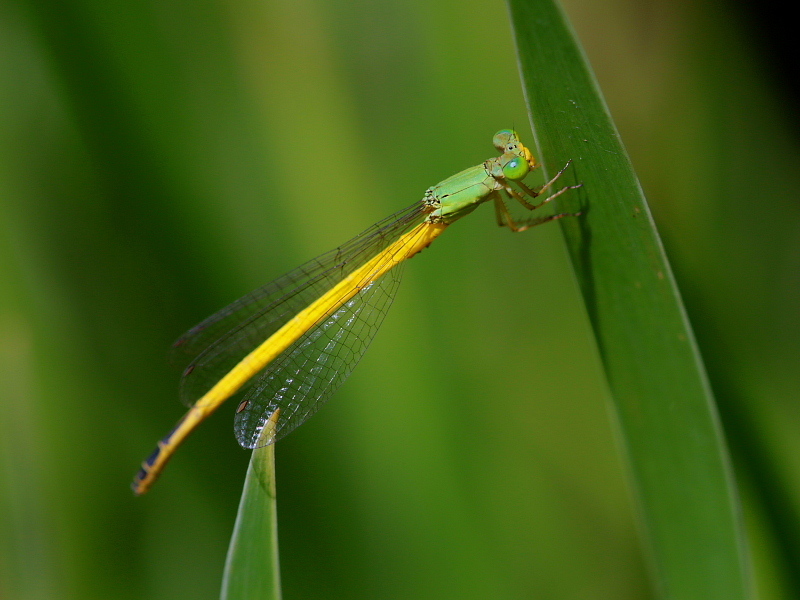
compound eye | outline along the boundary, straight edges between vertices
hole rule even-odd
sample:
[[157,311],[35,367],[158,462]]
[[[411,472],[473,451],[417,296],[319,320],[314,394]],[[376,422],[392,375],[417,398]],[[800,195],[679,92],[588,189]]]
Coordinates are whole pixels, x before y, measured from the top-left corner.
[[526,160],[522,157],[514,157],[505,164],[502,169],[504,177],[510,180],[518,181],[524,178],[530,170],[530,166]]
[[498,151],[503,152],[507,144],[513,143],[519,138],[514,130],[506,129],[505,130],[501,130],[496,133],[493,139],[493,145]]

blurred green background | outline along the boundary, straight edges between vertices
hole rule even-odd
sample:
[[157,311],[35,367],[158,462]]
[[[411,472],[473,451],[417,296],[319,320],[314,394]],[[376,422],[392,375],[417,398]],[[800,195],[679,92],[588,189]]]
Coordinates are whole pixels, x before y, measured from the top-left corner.
[[[149,496],[134,498],[127,486],[139,463],[183,412],[166,349],[178,335],[216,309],[416,200],[434,182],[492,155],[491,135],[513,125],[531,142],[506,10],[502,2],[271,0],[133,2],[126,0],[10,0],[0,5],[0,599],[215,598],[249,453],[239,449],[231,432],[233,406],[224,408],[191,437]],[[486,208],[462,221],[408,266],[394,307],[362,364],[325,409],[277,447],[279,526],[285,598],[397,599],[651,598],[596,351],[556,225],[509,236]],[[749,32],[748,16],[729,4],[660,0],[567,1],[566,5],[643,183],[678,277],[720,407],[742,493],[761,599],[800,596],[800,176],[793,106]]]

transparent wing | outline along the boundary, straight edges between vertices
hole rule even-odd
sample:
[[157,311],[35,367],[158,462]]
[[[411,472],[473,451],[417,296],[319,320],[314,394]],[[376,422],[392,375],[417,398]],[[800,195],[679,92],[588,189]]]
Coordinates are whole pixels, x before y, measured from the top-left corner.
[[262,371],[244,397],[237,410],[234,427],[238,442],[245,448],[257,448],[263,427],[275,410],[281,410],[274,436],[261,441],[261,445],[271,443],[285,436],[317,411],[322,405],[348,377],[370,344],[392,302],[400,282],[404,262],[382,277],[364,288],[332,314],[319,322]]
[[[188,331],[173,344],[173,360],[185,366],[180,385],[180,399],[189,406],[201,397],[234,366],[296,314],[364,263],[420,222],[424,216],[422,203],[416,203],[374,225],[341,246],[295,269],[227,306]],[[238,392],[246,392],[255,382],[255,377]]]

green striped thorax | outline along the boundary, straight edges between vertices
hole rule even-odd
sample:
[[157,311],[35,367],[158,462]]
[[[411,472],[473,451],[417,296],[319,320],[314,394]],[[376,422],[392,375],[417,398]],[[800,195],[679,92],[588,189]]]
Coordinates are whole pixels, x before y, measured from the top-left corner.
[[509,128],[496,132],[492,143],[501,155],[489,159],[482,164],[470,168],[448,178],[427,190],[423,202],[429,215],[427,221],[435,223],[451,223],[470,213],[497,192],[504,189],[506,180],[521,181],[533,169],[537,167],[536,161],[529,149],[522,144],[517,133]]

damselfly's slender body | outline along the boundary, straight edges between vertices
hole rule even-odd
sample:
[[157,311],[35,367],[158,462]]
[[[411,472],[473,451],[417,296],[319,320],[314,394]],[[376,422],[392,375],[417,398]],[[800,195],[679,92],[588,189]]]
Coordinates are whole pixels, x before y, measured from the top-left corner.
[[[537,204],[531,202],[558,179],[564,169],[538,189],[531,189],[521,182],[538,164],[513,130],[501,130],[492,140],[500,155],[461,172],[428,189],[420,201],[373,226],[340,247],[313,260],[240,299],[188,331],[173,346],[188,364],[181,379],[181,399],[192,407],[142,465],[131,487],[138,495],[147,492],[183,439],[225,401],[235,395],[242,397],[235,414],[235,433],[240,444],[248,449],[280,439],[309,418],[348,376],[370,343],[395,295],[404,262],[426,247],[451,224],[489,200],[494,200],[497,222],[515,232],[569,215],[563,213],[520,221],[513,220],[502,195],[513,198],[529,210],[535,210],[567,190],[580,185],[564,187]],[[279,410],[274,434],[265,440],[261,436],[265,423]]]

